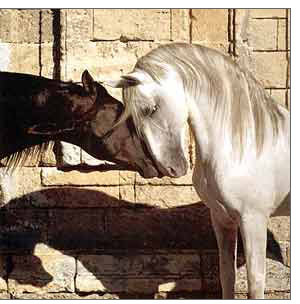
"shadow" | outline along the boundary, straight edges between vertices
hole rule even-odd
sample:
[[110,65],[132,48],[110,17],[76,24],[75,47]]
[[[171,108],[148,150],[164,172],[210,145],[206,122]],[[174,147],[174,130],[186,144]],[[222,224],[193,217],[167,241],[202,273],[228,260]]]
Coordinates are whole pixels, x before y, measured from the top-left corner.
[[[170,296],[179,298],[184,286],[184,280],[202,278],[208,286],[212,280],[218,281],[219,276],[216,255],[217,245],[212,227],[208,208],[202,203],[167,209],[162,209],[119,199],[100,191],[78,188],[63,188],[59,187],[33,192],[11,201],[0,209],[0,253],[6,257],[8,278],[23,284],[29,284],[41,288],[55,279],[46,269],[35,250],[36,245],[42,243],[70,257],[74,257],[77,262],[77,271],[79,264],[101,282],[108,292],[116,293],[116,284],[126,284],[126,276],[131,277],[135,276],[140,283],[141,294],[143,294],[143,279],[150,274],[155,274],[158,280],[150,280],[147,284],[167,283],[171,280],[176,282]],[[195,251],[201,260],[195,259],[187,266],[175,258],[176,263],[170,269],[166,257],[168,253],[174,254]],[[272,233],[268,230],[268,256],[281,262],[283,258],[279,246]],[[238,248],[238,268],[244,264],[242,244],[239,239]],[[202,298],[208,295],[191,292],[183,294],[184,298]],[[113,260],[107,263],[105,259],[109,255],[113,256]],[[220,286],[218,282],[214,293],[220,293]],[[120,293],[120,297],[125,298],[129,296]],[[125,279],[115,279],[119,276]],[[155,285],[153,289],[159,290]]]

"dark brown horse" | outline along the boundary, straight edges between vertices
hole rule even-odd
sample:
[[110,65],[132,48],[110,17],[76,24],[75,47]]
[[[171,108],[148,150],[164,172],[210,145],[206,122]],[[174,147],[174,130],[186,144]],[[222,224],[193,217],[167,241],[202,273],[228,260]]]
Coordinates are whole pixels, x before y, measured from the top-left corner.
[[17,164],[22,164],[25,159],[44,150],[50,140],[60,140],[75,144],[97,159],[110,161],[120,165],[125,169],[138,171],[144,177],[150,178],[161,175],[154,163],[143,143],[138,137],[131,119],[114,127],[114,126],[123,110],[123,105],[107,93],[106,89],[92,79],[87,70],[82,75],[82,86],[69,82],[63,82],[32,75],[15,73],[0,72],[0,159],[6,158],[7,165],[14,168]]

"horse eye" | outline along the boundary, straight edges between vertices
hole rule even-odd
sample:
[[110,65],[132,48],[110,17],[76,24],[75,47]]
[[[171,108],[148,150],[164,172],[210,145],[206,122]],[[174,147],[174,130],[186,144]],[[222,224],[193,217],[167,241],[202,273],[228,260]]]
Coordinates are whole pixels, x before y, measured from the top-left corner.
[[158,108],[158,106],[156,105],[152,106],[152,107],[150,106],[146,107],[142,110],[143,116],[150,116],[156,112]]

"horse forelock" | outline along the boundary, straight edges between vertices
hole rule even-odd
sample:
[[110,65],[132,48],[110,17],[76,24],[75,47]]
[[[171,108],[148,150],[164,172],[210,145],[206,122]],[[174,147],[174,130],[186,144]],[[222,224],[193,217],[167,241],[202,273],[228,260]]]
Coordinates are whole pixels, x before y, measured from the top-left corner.
[[[233,150],[242,156],[244,147],[249,139],[255,139],[257,155],[262,151],[267,137],[268,121],[270,122],[274,143],[278,139],[284,118],[279,105],[268,95],[263,87],[253,76],[250,71],[239,66],[229,58],[215,50],[196,45],[177,43],[163,45],[151,51],[137,61],[135,68],[149,75],[152,79],[163,87],[165,79],[172,73],[176,72],[183,85],[187,98],[192,98],[197,102],[201,99],[205,99],[210,106],[213,123],[219,126],[230,139]],[[139,92],[136,86],[123,89],[123,98],[125,106],[124,118],[132,114],[138,130],[142,119],[139,109],[141,108]]]

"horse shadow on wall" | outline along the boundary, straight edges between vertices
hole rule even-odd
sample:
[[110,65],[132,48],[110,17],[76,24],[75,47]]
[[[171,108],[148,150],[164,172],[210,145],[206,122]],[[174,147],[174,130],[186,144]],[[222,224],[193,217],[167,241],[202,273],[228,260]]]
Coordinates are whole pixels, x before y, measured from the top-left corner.
[[[114,280],[107,280],[112,277],[128,277],[145,278],[144,274],[156,274],[160,282],[164,284],[164,278],[172,277],[175,282],[173,292],[182,290],[181,279],[186,276],[199,277],[202,281],[202,290],[206,288],[206,292],[220,292],[219,278],[216,254],[217,246],[210,220],[209,211],[202,203],[167,209],[162,209],[117,199],[103,192],[89,189],[60,187],[47,189],[30,193],[9,202],[0,210],[0,251],[5,259],[7,272],[6,277],[22,284],[29,284],[39,288],[45,286],[55,278],[45,269],[41,260],[34,252],[36,245],[42,243],[67,255],[72,257],[101,282],[107,292],[118,293],[118,288],[114,284]],[[192,261],[188,267],[192,273],[182,265],[179,258],[174,274],[174,267],[170,270],[164,263],[164,257],[156,253],[160,252],[176,254],[192,249],[197,251],[201,259]],[[112,255],[117,260],[124,259],[128,262],[119,264],[113,269],[106,269],[107,265],[97,265],[89,260],[88,255]],[[273,259],[283,262],[283,257],[279,245],[274,238],[272,233],[268,230],[268,242],[267,255]],[[245,263],[242,252],[242,246],[239,240],[238,250],[239,254],[238,268]],[[150,259],[145,259],[138,264],[134,259],[143,254],[149,255]],[[213,258],[207,258],[210,252],[214,252]],[[74,207],[74,198],[80,204]],[[185,268],[185,274],[181,274],[181,268]],[[216,282],[214,286],[209,286],[212,281]],[[88,205],[92,200],[93,206]],[[22,260],[22,256],[27,257]]]

